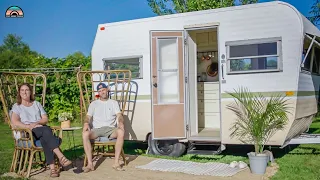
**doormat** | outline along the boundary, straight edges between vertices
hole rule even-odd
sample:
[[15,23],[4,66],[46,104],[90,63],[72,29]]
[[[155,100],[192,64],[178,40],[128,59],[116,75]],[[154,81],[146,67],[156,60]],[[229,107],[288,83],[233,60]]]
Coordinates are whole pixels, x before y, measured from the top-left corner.
[[242,169],[238,167],[233,168],[228,166],[230,165],[229,164],[213,162],[203,163],[192,162],[188,161],[172,160],[163,159],[159,159],[151,162],[145,165],[135,167],[141,169],[150,170],[168,172],[179,172],[188,174],[199,175],[215,176],[219,176],[223,177],[232,176],[239,172],[248,168],[249,167],[246,167]]

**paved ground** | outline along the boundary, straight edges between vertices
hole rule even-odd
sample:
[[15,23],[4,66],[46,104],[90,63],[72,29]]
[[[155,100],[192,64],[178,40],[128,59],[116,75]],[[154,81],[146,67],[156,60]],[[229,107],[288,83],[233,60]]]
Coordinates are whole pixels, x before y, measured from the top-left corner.
[[[88,179],[101,180],[99,179],[128,180],[179,180],[183,179],[194,180],[213,180],[211,179],[220,180],[229,180],[227,179],[239,180],[248,179],[257,180],[268,179],[264,176],[251,174],[249,169],[241,171],[232,177],[226,177],[204,176],[200,176],[181,173],[169,172],[163,172],[147,170],[139,169],[135,168],[135,166],[140,165],[144,165],[150,162],[156,158],[152,158],[141,156],[129,156],[129,162],[128,166],[125,166],[125,171],[116,171],[111,168],[114,159],[106,158],[100,158],[96,163],[96,170],[88,173],[80,173],[83,161],[81,160],[77,160],[76,168],[72,168],[66,171],[62,171],[59,178],[53,178],[59,180],[59,179],[68,180],[76,179],[77,180]],[[49,177],[49,170],[46,171],[42,170],[42,172],[33,172],[31,179],[40,180],[53,179]],[[266,174],[273,174],[273,168],[268,167]]]

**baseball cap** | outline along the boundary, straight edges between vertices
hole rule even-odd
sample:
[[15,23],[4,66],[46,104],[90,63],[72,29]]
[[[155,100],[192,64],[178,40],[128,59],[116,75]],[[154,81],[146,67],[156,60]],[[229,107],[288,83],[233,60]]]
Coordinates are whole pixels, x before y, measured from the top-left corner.
[[101,84],[100,82],[97,86],[97,91],[98,91],[103,88],[107,88],[108,86],[105,84],[101,82]]

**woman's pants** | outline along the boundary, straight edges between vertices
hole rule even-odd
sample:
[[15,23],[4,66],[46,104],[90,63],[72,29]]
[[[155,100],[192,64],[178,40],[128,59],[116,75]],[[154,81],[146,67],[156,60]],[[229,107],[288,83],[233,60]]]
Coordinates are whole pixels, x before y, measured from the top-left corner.
[[33,135],[36,140],[40,140],[46,159],[46,163],[49,164],[53,164],[54,162],[54,154],[53,149],[57,148],[59,147],[59,143],[57,139],[58,138],[54,136],[52,131],[50,127],[48,126],[41,126],[43,127],[39,127],[32,129]]

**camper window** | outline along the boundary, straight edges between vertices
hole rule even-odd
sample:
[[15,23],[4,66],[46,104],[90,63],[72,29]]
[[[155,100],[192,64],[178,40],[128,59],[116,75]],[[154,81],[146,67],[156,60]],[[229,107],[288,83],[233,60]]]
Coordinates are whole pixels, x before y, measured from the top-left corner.
[[315,74],[319,74],[320,60],[320,49],[318,47],[314,47],[314,54],[313,58],[312,73]]
[[227,46],[228,53],[228,74],[237,73],[259,72],[280,71],[280,42],[282,41],[276,40],[272,41],[262,41],[254,43],[250,42],[251,41],[245,42],[233,43]]
[[[311,41],[306,35],[304,39],[303,49],[302,56],[302,61],[301,59],[302,63],[305,57],[305,60],[303,64],[302,70],[307,71],[311,72],[310,71],[311,64],[312,48],[313,47],[310,47],[312,41]],[[310,50],[308,53],[308,49],[310,49]]]
[[104,65],[104,69],[107,70],[117,70],[121,69],[130,70],[132,74],[132,79],[141,79],[143,78],[142,73],[142,56],[132,56],[128,57],[110,58],[105,58],[103,59]]
[[[312,42],[312,39],[313,38],[307,35],[306,35],[304,39],[303,50],[302,63],[303,63],[302,70],[305,72],[310,72],[317,75],[320,73],[320,45],[316,39],[315,39],[313,43]],[[303,62],[303,61],[305,57],[305,61]],[[312,43],[312,45],[310,44]]]

